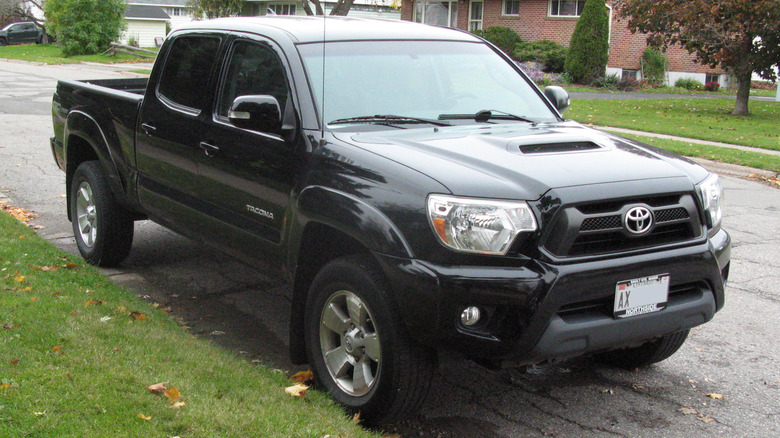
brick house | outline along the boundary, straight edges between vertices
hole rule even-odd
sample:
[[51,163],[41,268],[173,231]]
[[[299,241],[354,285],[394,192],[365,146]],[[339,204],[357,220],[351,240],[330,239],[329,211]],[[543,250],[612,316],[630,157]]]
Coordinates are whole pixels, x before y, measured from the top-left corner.
[[[585,4],[583,0],[403,0],[401,12],[401,19],[467,30],[474,30],[495,26],[507,27],[513,30],[525,41],[533,41],[547,39],[568,47],[575,26]],[[611,16],[610,31],[610,52],[606,73],[641,79],[640,58],[646,47],[646,37],[642,34],[633,34],[628,30],[626,20],[619,20],[612,8],[613,0],[606,0]],[[693,62],[694,57],[681,47],[675,46],[668,49],[666,55],[669,61],[666,81],[667,85],[673,85],[676,80],[684,77],[698,80],[702,83],[717,81],[723,87],[729,87],[729,76],[720,68],[713,69]]]

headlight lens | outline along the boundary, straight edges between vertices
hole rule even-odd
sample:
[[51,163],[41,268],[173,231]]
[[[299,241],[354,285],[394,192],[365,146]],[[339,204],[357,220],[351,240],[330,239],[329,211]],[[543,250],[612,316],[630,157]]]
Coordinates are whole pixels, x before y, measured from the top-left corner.
[[702,200],[702,204],[704,208],[708,224],[712,232],[719,229],[722,217],[723,190],[717,175],[713,174],[705,180],[699,185]]
[[535,231],[537,227],[534,215],[527,203],[520,201],[502,201],[464,198],[441,195],[430,195],[427,204],[429,220],[439,241],[448,247],[457,251],[486,254],[503,255],[508,251],[516,236],[522,231]]

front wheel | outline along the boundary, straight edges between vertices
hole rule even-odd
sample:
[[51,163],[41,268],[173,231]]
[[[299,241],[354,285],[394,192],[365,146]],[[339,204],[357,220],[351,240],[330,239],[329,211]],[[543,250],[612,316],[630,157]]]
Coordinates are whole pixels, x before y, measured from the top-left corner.
[[684,343],[688,335],[690,330],[684,330],[660,337],[638,347],[616,350],[603,353],[596,356],[597,360],[610,365],[626,369],[632,369],[644,367],[664,360],[673,355]]
[[124,260],[130,252],[134,231],[134,223],[131,216],[115,199],[99,161],[88,161],[80,164],[76,170],[71,182],[69,204],[73,230],[78,249],[84,259],[91,264],[99,266],[115,266]]
[[354,255],[340,258],[329,263],[318,273],[311,286],[306,308],[305,329],[307,353],[318,382],[337,401],[353,412],[360,412],[363,419],[370,424],[379,424],[403,417],[417,410],[426,398],[435,365],[435,353],[410,340],[393,303],[390,298],[381,272],[369,255]]

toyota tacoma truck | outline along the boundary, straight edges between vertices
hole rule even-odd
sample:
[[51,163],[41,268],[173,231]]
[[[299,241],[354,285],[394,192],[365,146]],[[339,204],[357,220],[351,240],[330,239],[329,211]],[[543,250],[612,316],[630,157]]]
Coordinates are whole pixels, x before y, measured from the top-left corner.
[[90,263],[105,267],[122,262],[131,250],[134,222],[145,218],[212,246],[292,284],[290,351],[294,363],[309,363],[320,385],[337,401],[375,423],[412,413],[425,399],[440,351],[454,351],[486,364],[522,366],[590,355],[622,367],[641,367],[669,358],[683,343],[691,328],[709,321],[724,304],[724,287],[729,273],[730,237],[721,227],[722,189],[717,176],[688,160],[656,148],[582,126],[560,116],[570,102],[562,87],[539,88],[507,56],[486,41],[466,32],[411,23],[327,17],[255,17],[196,22],[171,33],[164,42],[148,79],[59,81],[53,101],[53,155],[66,176],[68,214],[80,253]]

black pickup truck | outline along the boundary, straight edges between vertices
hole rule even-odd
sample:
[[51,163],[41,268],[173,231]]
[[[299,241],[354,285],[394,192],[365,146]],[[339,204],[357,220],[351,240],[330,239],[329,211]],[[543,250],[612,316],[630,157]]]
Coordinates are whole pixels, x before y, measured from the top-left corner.
[[570,102],[564,89],[550,86],[542,93],[516,65],[492,45],[466,32],[411,23],[312,17],[272,17],[203,21],[172,32],[163,44],[149,79],[60,81],[54,96],[52,151],[66,177],[68,213],[80,252],[89,263],[105,266],[121,263],[131,249],[134,221],[146,218],[223,251],[293,284],[290,347],[294,363],[310,363],[320,383],[337,401],[377,423],[414,411],[425,398],[440,350],[448,350],[494,365],[528,365],[589,354],[621,367],[639,367],[666,359],[682,345],[690,328],[708,322],[724,304],[724,286],[729,272],[730,236],[720,228],[722,191],[717,177],[696,164],[659,149],[584,127],[560,116]]

